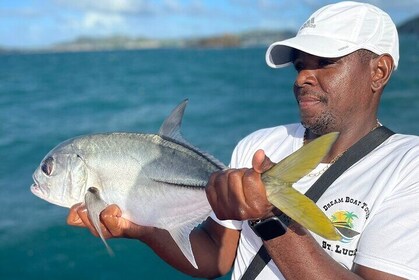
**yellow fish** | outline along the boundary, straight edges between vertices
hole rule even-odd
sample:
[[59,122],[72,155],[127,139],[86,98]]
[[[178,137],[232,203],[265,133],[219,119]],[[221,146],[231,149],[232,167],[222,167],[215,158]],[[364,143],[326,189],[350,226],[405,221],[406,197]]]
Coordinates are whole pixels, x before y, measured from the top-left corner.
[[266,188],[268,200],[270,202],[288,216],[309,230],[329,240],[340,240],[341,238],[330,220],[313,201],[293,188],[292,185],[311,171],[317,166],[328,152],[338,136],[338,133],[332,132],[316,139],[301,148],[284,159],[262,174],[262,179]]

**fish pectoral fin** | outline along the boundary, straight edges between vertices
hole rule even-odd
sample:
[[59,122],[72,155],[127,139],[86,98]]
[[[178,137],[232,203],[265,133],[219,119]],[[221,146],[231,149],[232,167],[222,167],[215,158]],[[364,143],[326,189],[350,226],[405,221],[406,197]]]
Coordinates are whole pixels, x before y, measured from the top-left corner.
[[187,259],[194,267],[194,268],[198,269],[198,267],[195,259],[193,253],[192,248],[189,237],[191,230],[192,232],[193,226],[188,226],[184,227],[180,227],[168,230],[170,234],[180,249],[181,251]]
[[330,220],[313,201],[290,186],[285,185],[277,188],[278,189],[268,195],[268,200],[276,207],[295,221],[309,230],[329,240],[340,240],[341,238]]
[[108,205],[101,197],[98,189],[94,187],[90,187],[85,195],[85,204],[87,209],[88,217],[98,233],[100,237],[104,243],[109,254],[112,256],[114,255],[113,251],[107,243],[103,235],[100,225],[100,214]]
[[294,183],[313,170],[321,161],[329,151],[339,134],[338,132],[333,132],[324,135],[312,141],[276,164],[262,175],[262,177],[273,177],[287,183]]

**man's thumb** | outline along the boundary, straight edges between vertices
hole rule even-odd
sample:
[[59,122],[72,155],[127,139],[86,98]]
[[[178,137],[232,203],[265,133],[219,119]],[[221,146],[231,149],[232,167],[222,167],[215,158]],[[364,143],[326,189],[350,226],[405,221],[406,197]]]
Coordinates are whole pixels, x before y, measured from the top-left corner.
[[260,149],[256,151],[253,157],[252,162],[253,169],[260,174],[270,169],[274,164],[269,158],[269,157],[266,156],[264,151]]

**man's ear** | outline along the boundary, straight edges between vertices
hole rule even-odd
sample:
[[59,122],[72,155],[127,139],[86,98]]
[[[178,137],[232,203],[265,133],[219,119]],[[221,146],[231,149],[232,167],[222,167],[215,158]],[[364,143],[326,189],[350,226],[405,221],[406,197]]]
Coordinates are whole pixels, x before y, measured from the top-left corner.
[[383,54],[372,60],[372,80],[371,89],[375,92],[384,88],[388,81],[390,77],[393,70],[394,66],[393,60],[391,56],[387,54]]

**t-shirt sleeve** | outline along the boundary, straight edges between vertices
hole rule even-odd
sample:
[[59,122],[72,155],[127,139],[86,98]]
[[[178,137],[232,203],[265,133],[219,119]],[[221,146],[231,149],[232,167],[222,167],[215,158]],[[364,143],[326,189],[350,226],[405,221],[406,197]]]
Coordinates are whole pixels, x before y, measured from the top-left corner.
[[[241,230],[243,222],[242,221],[234,220],[221,220],[217,218],[214,212],[211,212],[210,217],[211,218],[216,222],[221,225],[227,228],[237,230]],[[239,159],[238,155],[238,151],[240,144],[239,142],[239,146],[238,144],[233,151],[231,159],[229,166],[229,168],[238,168],[238,163]]]
[[373,216],[361,235],[356,256],[354,262],[358,264],[410,279],[417,279],[419,275],[419,181],[417,174],[419,167],[418,160],[414,160],[416,164],[405,166],[401,172],[397,185],[390,195],[386,198],[380,206],[379,211]]
[[211,212],[210,217],[216,222],[224,227],[231,229],[237,230],[241,230],[243,222],[242,221],[232,220],[219,220],[216,216],[214,212]]

